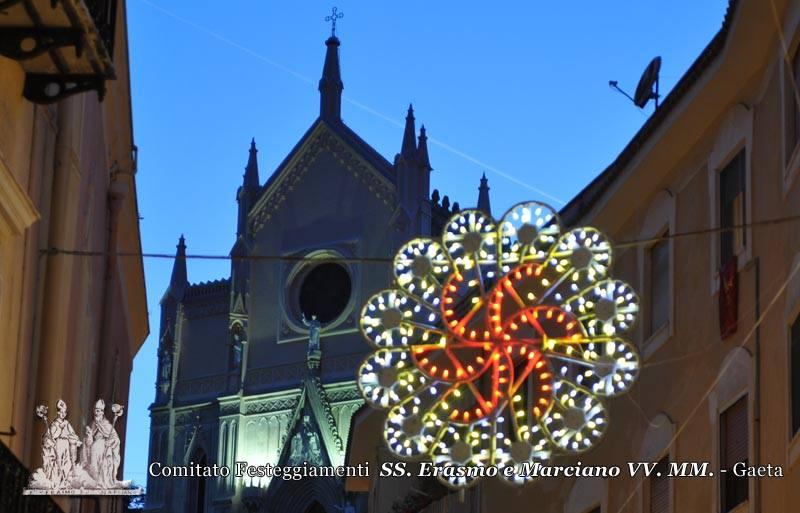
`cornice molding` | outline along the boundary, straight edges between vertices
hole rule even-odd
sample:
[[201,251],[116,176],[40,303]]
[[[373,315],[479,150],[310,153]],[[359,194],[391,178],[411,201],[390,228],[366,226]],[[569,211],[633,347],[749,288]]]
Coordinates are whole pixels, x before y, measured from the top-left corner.
[[2,159],[0,159],[0,238],[4,238],[22,235],[27,228],[41,217],[26,192],[17,181]]

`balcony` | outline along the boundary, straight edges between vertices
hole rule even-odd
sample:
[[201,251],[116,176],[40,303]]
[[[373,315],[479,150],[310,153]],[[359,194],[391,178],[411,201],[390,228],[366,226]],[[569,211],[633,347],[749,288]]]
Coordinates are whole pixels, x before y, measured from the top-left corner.
[[52,513],[62,513],[61,509],[47,496],[22,496],[22,490],[28,484],[29,472],[25,467],[4,444],[0,441],[0,511],[5,512]]
[[102,101],[105,91],[105,81],[115,78],[113,63],[114,32],[118,0],[0,0],[0,55],[18,61],[26,73],[23,96],[31,102],[42,104],[53,103],[73,94],[94,90]]

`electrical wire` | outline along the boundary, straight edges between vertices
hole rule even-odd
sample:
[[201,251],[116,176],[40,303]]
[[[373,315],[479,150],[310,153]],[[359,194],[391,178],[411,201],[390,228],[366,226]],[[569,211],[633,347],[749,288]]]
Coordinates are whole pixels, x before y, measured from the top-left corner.
[[[254,50],[208,28],[183,17],[148,0],[139,0],[140,2],[161,13],[193,28],[232,47],[244,52],[257,59],[279,69],[308,84],[316,84],[317,82],[287,66],[265,56]],[[479,166],[484,169],[516,184],[532,191],[561,205],[566,205],[565,201],[537,187],[495,167],[485,163],[465,152],[443,142],[433,137],[429,137],[428,141],[450,153]],[[345,101],[366,112],[403,129],[405,124],[364,104],[343,94],[344,101]]]
[[[675,443],[690,421],[705,402],[729,367],[732,362],[727,362],[719,372],[717,376],[689,414],[682,422],[678,422],[677,428],[674,434],[663,450],[668,451]],[[742,349],[755,332],[772,307],[783,293],[788,285],[800,269],[799,263],[791,271],[764,311],[754,323],[751,329],[736,348]],[[774,0],[770,0],[773,20],[775,24],[782,51],[782,61],[790,65],[791,61],[788,51],[788,47]],[[644,478],[639,478],[632,490],[625,500],[618,509],[616,513],[622,513],[641,488]],[[795,105],[800,107],[800,90],[793,74],[789,72],[790,82],[794,93]],[[791,216],[782,219],[796,218],[800,216]]]
[[[727,371],[733,362],[729,361],[723,365],[715,378],[695,406],[684,420],[678,424],[674,434],[663,450],[668,450],[672,446],[691,420],[713,391]],[[752,336],[757,328],[761,325],[767,314],[776,303],[794,277],[800,270],[800,262],[791,271],[779,289],[772,298],[762,313],[742,340],[734,349],[742,349]],[[644,479],[639,479],[634,489],[631,493],[618,509],[618,513],[622,512],[636,493]]]
[[[237,255],[189,254],[182,256],[168,253],[150,252],[128,252],[122,251],[116,252],[70,249],[52,247],[40,250],[40,254],[50,256],[105,257],[113,256],[120,257],[199,260],[263,261],[284,261],[326,263],[330,262],[346,264],[390,263],[395,260],[391,257],[368,257],[364,256],[356,257],[311,257],[303,255]],[[800,221],[800,215],[794,215],[723,227],[695,230],[642,239],[625,241],[617,244],[611,244],[615,249],[619,249],[651,245],[660,241],[716,234],[743,229],[765,227]]]
[[[660,241],[721,233],[726,231],[767,226],[797,221],[800,217],[797,215],[721,228],[712,228],[665,235],[646,239],[625,241],[615,245],[617,249],[651,245]],[[302,256],[278,255],[251,255],[243,256],[221,255],[186,255],[185,259],[230,260],[303,261],[312,260],[316,262],[331,261],[342,263],[391,263],[394,259],[382,257],[332,258],[310,258]],[[288,68],[203,27],[182,18],[146,0],[139,0],[174,18],[254,56],[306,82],[311,80]],[[729,361],[721,370],[684,421],[679,424],[666,449],[671,447],[706,400],[730,366]],[[744,347],[793,278],[800,269],[798,264],[790,273],[745,337],[741,341],[737,348]],[[69,250],[58,248],[40,250],[43,255],[53,256],[57,255],[99,257],[110,256],[109,252],[97,251]],[[774,1],[771,0],[773,16],[778,31],[784,62],[790,63],[788,49]],[[174,254],[156,253],[117,252],[115,256],[130,257],[176,259]],[[617,511],[622,512],[640,489],[643,479],[639,479],[631,492]],[[355,101],[346,99],[356,106],[361,108],[399,126],[395,120]],[[473,162],[482,165],[479,161],[438,141],[439,146]],[[800,106],[800,92],[794,77],[790,72],[789,77],[793,89],[796,103]],[[689,355],[659,362],[657,364],[673,363],[697,354],[696,350]],[[520,184],[561,203],[563,202],[527,184]],[[630,397],[642,415],[650,422],[643,409]],[[484,165],[504,177],[509,178],[506,174]]]

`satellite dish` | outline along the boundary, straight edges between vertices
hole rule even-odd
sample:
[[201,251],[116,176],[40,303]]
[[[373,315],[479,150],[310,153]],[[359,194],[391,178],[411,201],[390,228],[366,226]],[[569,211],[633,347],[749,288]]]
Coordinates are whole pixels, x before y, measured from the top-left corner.
[[636,106],[643,108],[650,99],[654,99],[656,109],[658,108],[659,88],[659,75],[661,64],[661,57],[657,56],[652,59],[643,73],[640,79],[636,89],[633,101]]
[[655,102],[655,108],[658,109],[659,91],[659,75],[661,64],[661,57],[657,56],[651,60],[647,67],[642,74],[636,89],[634,97],[632,97],[618,86],[618,81],[609,81],[609,86],[622,94],[628,98],[639,108],[644,108],[648,101],[652,98]]

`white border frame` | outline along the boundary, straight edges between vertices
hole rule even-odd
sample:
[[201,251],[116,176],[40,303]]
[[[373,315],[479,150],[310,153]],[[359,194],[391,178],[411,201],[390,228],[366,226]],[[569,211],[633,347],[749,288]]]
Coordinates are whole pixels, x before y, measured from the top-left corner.
[[[795,320],[800,320],[800,273],[787,284],[785,299],[784,326],[786,330],[786,386],[785,403],[787,439],[786,471],[800,462],[800,431],[792,433],[792,381],[791,328]],[[795,256],[792,263],[787,272],[789,272],[800,264],[800,251]]]
[[[742,347],[736,347],[728,353],[721,364],[716,385],[708,398],[709,414],[709,423],[711,430],[711,468],[719,470],[720,466],[720,442],[719,435],[720,427],[719,423],[720,415],[743,396],[747,396],[748,424],[748,461],[752,464],[754,460],[754,399],[755,381],[754,358],[748,350]],[[748,479],[748,499],[733,509],[729,513],[753,513],[755,506],[753,499],[755,491],[755,479]],[[715,471],[711,488],[712,500],[712,512],[721,513],[720,494],[720,472]]]
[[[642,313],[638,328],[642,359],[646,360],[674,335],[675,302],[675,285],[674,281],[675,255],[675,247],[674,238],[667,239],[669,263],[668,289],[669,293],[668,304],[668,316],[667,323],[654,333],[648,335],[648,328],[650,320],[650,269],[649,252],[654,244],[638,247],[637,256],[639,274],[641,310]],[[639,240],[657,237],[666,230],[671,234],[676,234],[676,221],[675,194],[663,188],[653,199],[645,215],[643,225],[638,235]]]
[[587,513],[599,506],[601,513],[606,513],[608,510],[608,480],[600,477],[589,477],[587,478],[580,478],[573,483],[568,496],[564,504],[564,513]]
[[780,105],[781,162],[782,174],[781,179],[782,191],[785,199],[800,174],[800,134],[798,134],[798,143],[791,151],[786,144],[786,136],[787,118],[789,107],[787,85],[787,72],[790,68],[792,59],[800,49],[800,9],[795,5],[790,5],[786,11],[783,33],[787,40],[786,53],[787,58],[784,58],[784,49],[783,44],[778,45]]
[[[639,454],[638,461],[656,463],[665,457],[669,458],[670,463],[676,462],[676,450],[677,440],[673,441],[677,426],[667,413],[662,411],[651,420],[643,438],[642,444]],[[642,486],[638,487],[638,492],[641,512],[651,512],[651,498],[650,477],[642,477]],[[669,480],[669,513],[674,512],[675,504],[675,478]]]
[[[747,225],[752,222],[752,175],[751,166],[753,147],[753,109],[740,104],[731,108],[720,127],[708,158],[709,226],[713,228],[719,228],[719,174],[732,159],[744,148],[745,154],[745,217],[744,221]],[[712,296],[718,292],[719,284],[718,271],[719,249],[719,236],[713,236],[710,245],[710,292]],[[752,258],[752,229],[748,226],[745,230],[745,249],[738,254],[738,269],[742,269]]]

